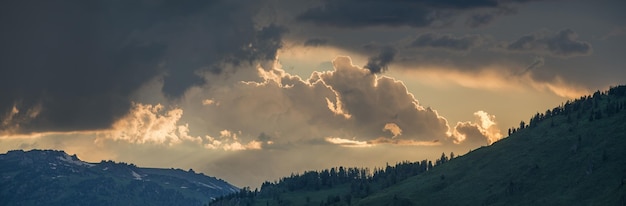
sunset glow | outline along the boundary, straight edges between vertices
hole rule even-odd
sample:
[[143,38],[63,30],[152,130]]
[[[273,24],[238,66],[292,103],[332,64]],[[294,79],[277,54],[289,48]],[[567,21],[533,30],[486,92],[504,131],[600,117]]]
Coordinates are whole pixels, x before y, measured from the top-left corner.
[[[618,1],[490,1],[486,4],[467,2],[457,6],[454,1],[428,1],[418,4],[350,0],[305,2],[263,0],[259,1],[219,1],[194,5],[178,2],[157,2],[133,7],[110,1],[79,3],[47,1],[34,5],[17,1],[3,8],[0,65],[0,151],[40,149],[64,150],[88,161],[112,160],[130,162],[141,166],[189,168],[219,177],[239,186],[259,186],[263,181],[277,179],[294,171],[329,168],[341,163],[354,162],[366,167],[381,167],[392,161],[434,159],[443,152],[461,155],[481,146],[487,146],[507,136],[507,129],[518,125],[533,115],[572,99],[626,82],[626,38],[623,3]],[[103,9],[92,13],[91,8]]]

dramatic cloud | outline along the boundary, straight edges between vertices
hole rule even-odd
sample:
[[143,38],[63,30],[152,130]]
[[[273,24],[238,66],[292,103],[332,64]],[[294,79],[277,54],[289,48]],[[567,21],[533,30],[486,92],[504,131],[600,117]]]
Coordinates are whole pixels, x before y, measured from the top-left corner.
[[45,142],[49,138],[53,138],[56,136],[80,137],[79,138],[93,139],[93,143],[99,147],[107,145],[125,143],[133,145],[148,145],[158,147],[172,147],[184,144],[191,147],[215,150],[236,151],[253,149],[261,149],[263,145],[269,145],[273,144],[271,138],[260,136],[256,140],[245,141],[238,138],[238,135],[241,135],[241,131],[236,132],[227,130],[222,130],[218,132],[216,137],[206,134],[202,136],[192,136],[190,130],[189,124],[181,120],[183,113],[183,109],[179,108],[171,108],[167,109],[161,104],[154,105],[137,103],[132,103],[132,108],[128,113],[114,123],[111,128],[102,130],[69,132],[53,132],[37,133],[25,135],[17,134],[0,134],[0,140],[5,139],[40,139]]
[[352,116],[348,120],[353,126],[353,131],[364,131],[357,137],[369,136],[369,140],[388,135],[383,133],[388,124],[393,123],[397,128],[397,134],[402,133],[402,137],[411,139],[424,140],[445,139],[445,134],[448,130],[447,122],[444,118],[439,116],[436,111],[426,108],[421,107],[415,99],[412,94],[407,91],[404,84],[391,78],[385,77],[378,77],[367,70],[359,68],[353,65],[349,59],[345,58],[337,58],[333,63],[336,70],[333,72],[326,72],[319,75],[320,79],[334,91],[343,105],[343,109]]
[[[311,8],[300,14],[297,18],[299,21],[312,22],[320,25],[338,27],[357,27],[380,26],[390,26],[394,27],[401,26],[419,27],[440,26],[452,24],[460,13],[477,9],[489,9],[502,10],[501,7],[523,1],[491,0],[467,1],[433,1],[429,0],[407,1],[395,1],[373,0],[366,1],[352,0],[325,0],[322,6]],[[481,22],[472,22],[469,26],[476,26],[479,24],[484,24],[492,20],[482,17]],[[488,18],[493,18],[494,13]]]
[[501,65],[482,68],[477,71],[470,71],[454,68],[433,68],[403,69],[398,73],[402,75],[411,76],[411,80],[418,81],[422,84],[437,86],[454,84],[467,88],[471,88],[492,91],[517,91],[530,90],[551,92],[555,95],[566,98],[576,98],[590,93],[589,89],[568,81],[560,76],[556,76],[542,80],[537,79],[533,73],[533,69],[539,68],[542,63],[541,58],[537,58],[533,62],[526,66],[520,65],[522,70],[515,71],[503,70]]
[[[227,130],[221,130],[219,138],[215,138],[207,136],[208,143],[203,146],[209,149],[215,149],[222,148],[228,151],[236,151],[252,149],[260,149],[264,143],[260,141],[254,140],[249,141],[246,145],[240,143],[237,137],[237,134]],[[238,133],[241,134],[241,132]]]
[[156,1],[149,4],[137,4],[120,1],[93,2],[75,1],[51,2],[3,1],[0,7],[0,23],[4,32],[0,34],[0,88],[0,118],[4,121],[0,130],[24,133],[48,131],[66,131],[103,129],[109,127],[132,108],[130,95],[149,80],[159,77],[163,80],[162,92],[169,97],[179,98],[190,86],[207,84],[199,73],[220,73],[226,64],[237,64],[255,61],[274,60],[277,49],[281,47],[281,35],[287,30],[275,25],[255,25],[252,19],[258,6],[248,2],[223,1],[163,2]]
[[548,31],[543,31],[525,35],[512,42],[506,43],[500,46],[507,51],[544,54],[560,57],[584,56],[592,53],[592,47],[590,43],[578,40],[578,35],[573,31],[569,29],[565,29],[556,33],[552,33]]
[[360,141],[348,139],[339,138],[335,137],[329,137],[325,139],[328,142],[332,144],[348,147],[370,147],[374,145],[364,141]]
[[543,57],[536,57],[532,63],[526,67],[527,68],[518,74],[521,75],[522,75],[532,70],[542,67],[545,63],[545,61]]
[[104,1],[66,0],[62,1],[4,0],[0,5],[0,150],[25,149],[62,149],[93,161],[108,159],[134,163],[141,166],[190,168],[223,178],[240,186],[256,186],[292,173],[338,166],[376,167],[395,162],[438,158],[442,152],[459,154],[502,138],[500,129],[516,125],[529,115],[593,91],[624,83],[625,46],[623,1],[615,0],[597,4],[584,0],[563,1],[507,0],[342,0],[292,1],[280,0]]
[[478,111],[474,113],[476,118],[475,123],[469,122],[458,122],[454,129],[455,143],[464,143],[474,145],[485,145],[490,144],[502,138],[502,136],[495,122],[495,115],[490,115],[483,111]]
[[104,131],[100,135],[101,138],[107,138],[115,140],[122,140],[139,144],[147,143],[166,144],[171,145],[180,143],[185,140],[201,142],[201,138],[188,136],[189,129],[187,124],[181,125],[177,125],[183,114],[183,110],[179,108],[175,108],[163,113],[164,106],[160,105],[146,105],[138,103],[134,103],[128,114],[113,124],[113,129]]
[[389,64],[393,61],[396,54],[396,49],[395,49],[391,47],[386,47],[381,49],[381,50],[377,56],[370,57],[367,63],[367,64],[363,67],[367,69],[373,74],[381,73],[388,69],[388,64]]
[[393,123],[388,123],[384,125],[383,131],[388,131],[392,134],[393,134],[392,138],[394,138],[402,134],[402,130],[397,124]]
[[[264,149],[284,149],[294,144],[334,144],[347,147],[369,147],[379,144],[393,144],[431,146],[451,143],[453,139],[447,120],[432,109],[422,107],[403,83],[392,78],[373,74],[369,70],[355,66],[348,57],[338,57],[333,61],[334,71],[314,72],[309,79],[305,80],[287,73],[275,65],[275,68],[258,68],[258,74],[263,81],[242,81],[233,86],[218,88],[209,93],[212,101],[202,100],[204,117],[211,125],[212,130],[240,131],[235,138],[243,142],[252,142]],[[219,104],[226,101],[229,104]],[[491,143],[485,138],[485,143]],[[232,137],[234,135],[220,135]],[[259,141],[258,145],[253,141]]]
[[480,27],[487,25],[495,20],[499,16],[515,14],[517,12],[515,8],[507,7],[501,7],[499,8],[500,9],[483,12],[477,12],[472,14],[467,17],[465,24],[471,28],[475,28]]
[[466,35],[461,37],[457,37],[447,34],[442,34],[426,33],[418,36],[409,46],[419,48],[427,48],[440,49],[454,51],[468,51],[482,44],[482,37],[475,35]]

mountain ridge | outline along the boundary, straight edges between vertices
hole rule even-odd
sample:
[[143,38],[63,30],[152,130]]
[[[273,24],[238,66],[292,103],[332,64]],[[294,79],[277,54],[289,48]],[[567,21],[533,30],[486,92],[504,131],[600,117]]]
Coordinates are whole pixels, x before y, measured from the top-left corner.
[[51,150],[13,150],[0,155],[1,174],[0,185],[0,205],[121,205],[204,205],[215,197],[235,192],[239,189],[223,180],[197,173],[192,170],[186,171],[179,169],[143,168],[130,164],[103,160],[99,163],[90,163],[82,161],[75,155],[69,155],[63,151]]

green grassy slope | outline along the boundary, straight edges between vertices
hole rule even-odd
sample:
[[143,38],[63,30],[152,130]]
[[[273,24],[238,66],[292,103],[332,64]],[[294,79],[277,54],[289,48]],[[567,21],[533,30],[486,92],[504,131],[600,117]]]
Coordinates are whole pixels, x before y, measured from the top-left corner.
[[554,116],[537,124],[532,128],[523,129],[488,147],[481,148],[436,167],[426,173],[415,176],[357,202],[357,205],[535,205],[626,205],[626,109],[610,115],[592,116],[611,102],[623,102],[625,97],[610,97],[602,96],[593,104],[595,109],[582,111],[565,116]]

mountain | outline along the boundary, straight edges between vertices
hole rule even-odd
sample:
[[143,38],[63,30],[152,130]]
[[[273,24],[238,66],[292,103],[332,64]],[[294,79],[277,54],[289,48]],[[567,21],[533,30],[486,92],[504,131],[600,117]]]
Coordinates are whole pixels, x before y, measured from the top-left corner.
[[212,198],[236,192],[238,188],[222,180],[196,173],[192,170],[145,168],[138,167],[132,164],[118,163],[111,161],[103,161],[99,163],[89,163],[82,161],[75,155],[69,155],[63,151],[45,150],[34,150],[28,151],[16,150],[0,155],[0,205],[206,205]]
[[[418,169],[414,176],[397,179],[399,168],[388,167],[383,171],[386,178],[377,178],[376,174],[356,177],[352,180],[325,187],[307,187],[311,179],[318,182],[321,176],[307,177],[311,172],[284,178],[277,182],[264,184],[260,191],[245,191],[218,198],[210,205],[230,205],[243,203],[250,205],[626,205],[626,86],[618,86],[604,92],[599,91],[534,115],[529,122],[521,121],[519,127],[510,129],[509,136],[489,146],[479,148],[459,157],[448,157],[444,154],[436,162],[434,167],[427,166],[424,171],[424,161],[416,163]],[[295,182],[302,187],[288,187]]]

